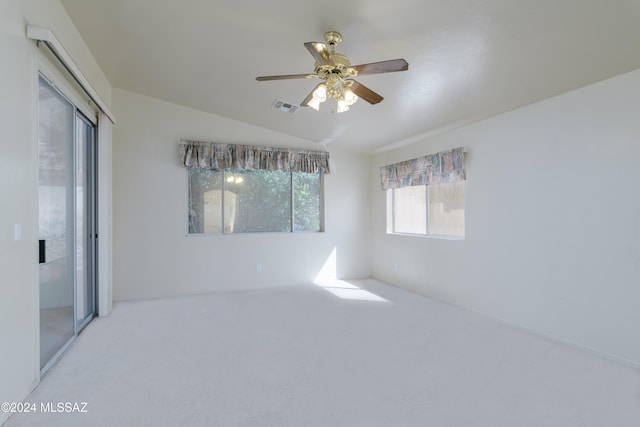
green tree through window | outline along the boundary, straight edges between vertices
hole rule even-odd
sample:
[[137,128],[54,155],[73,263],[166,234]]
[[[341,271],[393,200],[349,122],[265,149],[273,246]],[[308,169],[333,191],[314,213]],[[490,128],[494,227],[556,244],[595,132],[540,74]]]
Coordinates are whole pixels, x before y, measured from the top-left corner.
[[321,231],[321,174],[276,172],[262,170],[254,171],[228,169],[223,171],[200,169],[189,169],[189,234],[228,233]]

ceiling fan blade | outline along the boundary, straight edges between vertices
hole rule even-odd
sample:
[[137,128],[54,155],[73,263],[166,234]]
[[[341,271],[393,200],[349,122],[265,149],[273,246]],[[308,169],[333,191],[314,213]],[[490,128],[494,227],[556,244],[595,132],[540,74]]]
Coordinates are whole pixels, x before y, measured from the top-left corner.
[[314,93],[317,87],[325,83],[318,83],[314,88],[305,98],[301,103],[300,106],[304,106],[305,107],[309,106],[309,103],[313,98]]
[[280,80],[290,79],[307,78],[312,78],[317,76],[314,74],[294,74],[292,75],[282,75],[266,76],[262,76],[256,77],[257,82],[258,81]]
[[384,98],[380,95],[354,80],[348,79],[351,83],[351,91],[359,97],[363,99],[372,105],[381,102]]
[[325,44],[318,42],[305,42],[304,45],[314,58],[319,65],[334,65],[333,61],[330,58],[329,52]]
[[357,65],[350,67],[357,71],[358,75],[367,74],[373,74],[391,72],[403,71],[408,70],[409,65],[406,60],[402,59],[397,59],[391,60],[384,61],[365,64]]

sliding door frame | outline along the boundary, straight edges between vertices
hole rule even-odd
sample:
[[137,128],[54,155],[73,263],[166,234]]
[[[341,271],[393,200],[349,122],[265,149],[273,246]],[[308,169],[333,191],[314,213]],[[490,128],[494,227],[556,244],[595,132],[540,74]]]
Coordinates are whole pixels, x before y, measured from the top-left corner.
[[[37,327],[36,342],[37,366],[40,378],[52,366],[56,363],[76,338],[80,332],[98,313],[100,291],[98,284],[99,273],[98,268],[98,250],[99,202],[98,189],[101,178],[99,164],[99,133],[98,112],[88,103],[83,101],[81,96],[76,95],[81,91],[75,89],[59,70],[44,61],[37,59],[35,64],[34,83],[34,100],[36,107],[34,116],[35,130],[35,146],[36,172],[39,168],[38,142],[39,138],[39,107],[40,103],[39,94],[39,81],[41,77],[46,81],[64,98],[73,106],[73,160],[72,164],[73,184],[73,228],[72,237],[74,248],[73,261],[74,265],[73,284],[73,335],[45,365],[41,367],[40,330],[40,283],[39,266],[36,265],[37,277],[36,284],[39,289],[35,292],[36,298],[36,323]],[[85,229],[90,236],[84,244],[90,244],[88,266],[91,270],[90,279],[92,283],[92,313],[81,321],[77,319],[78,300],[77,253],[76,249],[77,242],[76,219],[77,215],[76,206],[78,202],[76,195],[77,181],[76,172],[79,161],[75,147],[77,136],[76,126],[79,119],[92,126],[92,141],[87,160],[89,164],[91,179],[84,183],[85,189],[91,196],[88,202],[88,207],[85,217],[90,223]],[[36,200],[38,197],[39,189],[36,193]],[[35,229],[40,229],[37,223]]]
[[[98,189],[97,180],[97,124],[93,122],[84,114],[76,108],[74,128],[77,133],[79,120],[90,128],[89,140],[85,145],[84,159],[79,158],[78,153],[73,153],[77,172],[80,161],[84,161],[86,178],[84,182],[86,205],[85,219],[87,223],[85,229],[86,234],[84,243],[89,250],[84,255],[88,257],[85,264],[90,275],[85,275],[85,280],[90,281],[90,315],[85,315],[82,319],[78,318],[78,310],[81,304],[86,304],[87,298],[82,301],[78,301],[79,289],[79,280],[76,267],[75,288],[75,328],[76,336],[97,314],[98,303],[97,299],[98,283],[97,255],[98,247],[97,241],[98,235],[98,217],[97,193]],[[74,135],[77,144],[78,134]],[[76,203],[80,202],[76,198]],[[76,181],[76,189],[78,184]]]

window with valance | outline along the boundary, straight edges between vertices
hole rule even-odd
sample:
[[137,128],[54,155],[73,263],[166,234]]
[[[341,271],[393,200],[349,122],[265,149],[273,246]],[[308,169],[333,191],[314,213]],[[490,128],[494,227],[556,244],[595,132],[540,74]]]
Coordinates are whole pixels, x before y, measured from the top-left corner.
[[464,183],[466,179],[465,162],[465,149],[461,147],[450,150],[424,156],[380,167],[381,190],[386,191],[387,203],[387,232],[393,234],[404,234],[460,238],[465,236]]
[[329,174],[329,152],[275,147],[181,140],[179,146],[181,162],[187,169],[189,185],[188,234],[221,234],[260,232],[317,232],[323,230],[322,183],[324,174]]

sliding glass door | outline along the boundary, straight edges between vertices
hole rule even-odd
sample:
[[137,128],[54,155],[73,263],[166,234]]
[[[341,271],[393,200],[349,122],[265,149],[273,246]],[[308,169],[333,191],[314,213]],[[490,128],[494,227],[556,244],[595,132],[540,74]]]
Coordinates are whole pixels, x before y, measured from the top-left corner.
[[39,242],[40,365],[43,370],[58,356],[94,315],[95,309],[95,183],[94,160],[95,128],[53,84],[41,75],[39,79],[38,186]]

